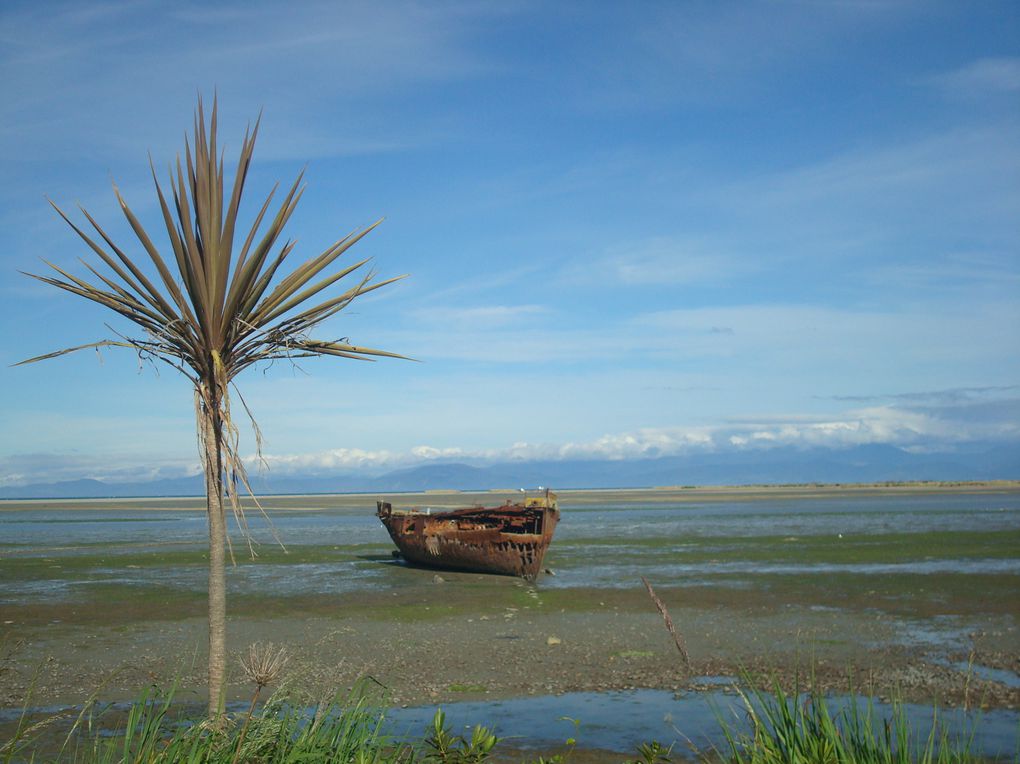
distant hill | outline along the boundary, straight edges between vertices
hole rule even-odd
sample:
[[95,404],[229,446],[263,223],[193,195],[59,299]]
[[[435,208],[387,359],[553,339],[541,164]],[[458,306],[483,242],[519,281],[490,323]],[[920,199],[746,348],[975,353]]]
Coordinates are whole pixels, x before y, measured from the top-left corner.
[[[870,445],[838,450],[785,448],[696,454],[636,460],[580,460],[508,462],[485,466],[448,462],[432,463],[375,476],[362,474],[338,474],[330,476],[268,475],[254,478],[253,485],[257,493],[411,492],[446,488],[459,490],[546,486],[561,488],[631,488],[673,485],[729,485],[807,483],[841,483],[928,480],[960,481],[1020,478],[1020,445],[983,445],[964,452],[916,454],[886,445]],[[0,498],[82,498],[184,496],[197,496],[205,494],[201,476],[140,483],[107,484],[96,480],[81,480],[0,488]]]

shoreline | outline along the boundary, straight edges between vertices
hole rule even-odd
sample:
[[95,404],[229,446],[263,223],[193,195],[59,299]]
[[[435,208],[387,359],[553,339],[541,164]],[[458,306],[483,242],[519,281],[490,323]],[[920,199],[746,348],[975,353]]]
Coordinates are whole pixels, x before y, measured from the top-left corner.
[[[859,496],[946,493],[972,494],[1020,492],[1020,479],[1013,480],[959,481],[938,481],[934,480],[851,483],[750,484],[734,486],[664,486],[633,488],[583,488],[553,489],[562,503],[595,504],[603,497],[615,500],[683,503],[687,501],[819,498],[843,495]],[[349,508],[373,505],[376,500],[389,500],[396,505],[464,506],[474,504],[489,504],[518,494],[518,489],[503,488],[478,490],[432,489],[426,491],[282,494],[256,494],[258,500],[272,510],[320,510],[328,507],[288,506],[292,502],[316,502],[328,499],[332,508]],[[205,511],[205,496],[168,496],[0,499],[0,511],[25,510],[49,505],[67,509],[94,509],[104,504],[122,508],[126,504],[137,504],[133,509],[146,510],[151,509]],[[242,497],[242,503],[253,508],[252,497]]]

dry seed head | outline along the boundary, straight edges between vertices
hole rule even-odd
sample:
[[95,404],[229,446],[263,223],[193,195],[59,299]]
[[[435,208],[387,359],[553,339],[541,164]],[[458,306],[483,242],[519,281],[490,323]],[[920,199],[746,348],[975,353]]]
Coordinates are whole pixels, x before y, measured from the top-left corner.
[[277,679],[288,660],[287,649],[283,646],[277,648],[272,642],[264,644],[254,643],[249,646],[248,655],[241,658],[240,662],[247,677],[260,688],[267,686]]

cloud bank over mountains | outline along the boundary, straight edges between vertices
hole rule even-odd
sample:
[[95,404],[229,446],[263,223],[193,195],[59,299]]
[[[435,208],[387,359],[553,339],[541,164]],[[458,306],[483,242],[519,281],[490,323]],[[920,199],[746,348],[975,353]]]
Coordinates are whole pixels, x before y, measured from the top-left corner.
[[[254,453],[247,458],[250,473],[269,477],[351,475],[374,477],[396,470],[448,463],[484,466],[510,463],[588,461],[626,462],[673,457],[717,455],[724,463],[727,457],[753,458],[755,453],[781,449],[840,451],[865,446],[889,446],[914,454],[953,453],[977,445],[995,445],[1020,451],[1020,385],[850,397],[854,401],[871,405],[846,409],[839,417],[805,414],[733,420],[714,425],[650,427],[605,435],[586,441],[558,443],[524,440],[489,450],[425,444],[403,450],[369,449],[341,447],[302,453],[265,452],[260,459]],[[26,454],[0,459],[0,486],[8,487],[46,481],[92,479],[110,483],[138,483],[199,475],[198,457],[169,460],[141,455]]]
[[702,453],[725,453],[784,447],[838,449],[867,445],[887,445],[918,452],[951,452],[971,442],[1020,443],[1020,398],[991,401],[974,400],[967,394],[964,402],[949,404],[927,403],[913,407],[881,405],[849,410],[840,418],[807,415],[727,422],[716,426],[643,428],[630,432],[608,434],[591,441],[556,444],[537,442],[517,442],[501,449],[473,451],[454,447],[418,446],[406,452],[339,449],[307,454],[288,455],[264,454],[264,458],[272,472],[312,474],[341,471],[378,471],[440,461],[480,463],[574,460],[634,460]]

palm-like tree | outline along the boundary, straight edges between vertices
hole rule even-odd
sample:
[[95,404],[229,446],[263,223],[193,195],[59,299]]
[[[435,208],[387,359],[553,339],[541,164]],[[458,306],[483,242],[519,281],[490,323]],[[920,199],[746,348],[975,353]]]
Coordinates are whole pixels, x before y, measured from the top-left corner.
[[[149,162],[173,259],[163,256],[114,185],[120,207],[157,274],[148,277],[142,267],[109,237],[85,208],[81,209],[93,232],[80,227],[52,202],[55,210],[105,265],[105,270],[81,261],[95,278],[87,282],[46,261],[57,276],[26,275],[111,309],[142,329],[142,336],[123,336],[65,349],[23,361],[28,364],[83,349],[111,346],[133,349],[142,359],[163,361],[187,377],[194,387],[196,420],[204,465],[209,533],[209,714],[222,712],[226,669],[226,553],[230,543],[226,528],[225,499],[230,503],[241,528],[246,528],[238,494],[238,483],[251,491],[238,450],[238,433],[231,410],[230,387],[238,374],[258,362],[326,355],[363,360],[396,354],[336,341],[312,339],[308,332],[349,305],[356,298],[398,279],[376,280],[365,259],[342,268],[331,267],[339,257],[380,222],[350,234],[291,270],[282,268],[295,243],[281,240],[281,234],[302,193],[300,174],[266,226],[262,226],[276,190],[275,186],[249,227],[239,250],[234,250],[237,216],[258,130],[258,122],[245,134],[229,199],[225,196],[223,158],[216,153],[217,111],[215,100],[207,129],[201,98],[195,116],[193,149],[186,139],[184,164],[179,156],[170,171],[170,202]],[[351,287],[319,303],[311,299],[351,274],[356,275]]]

